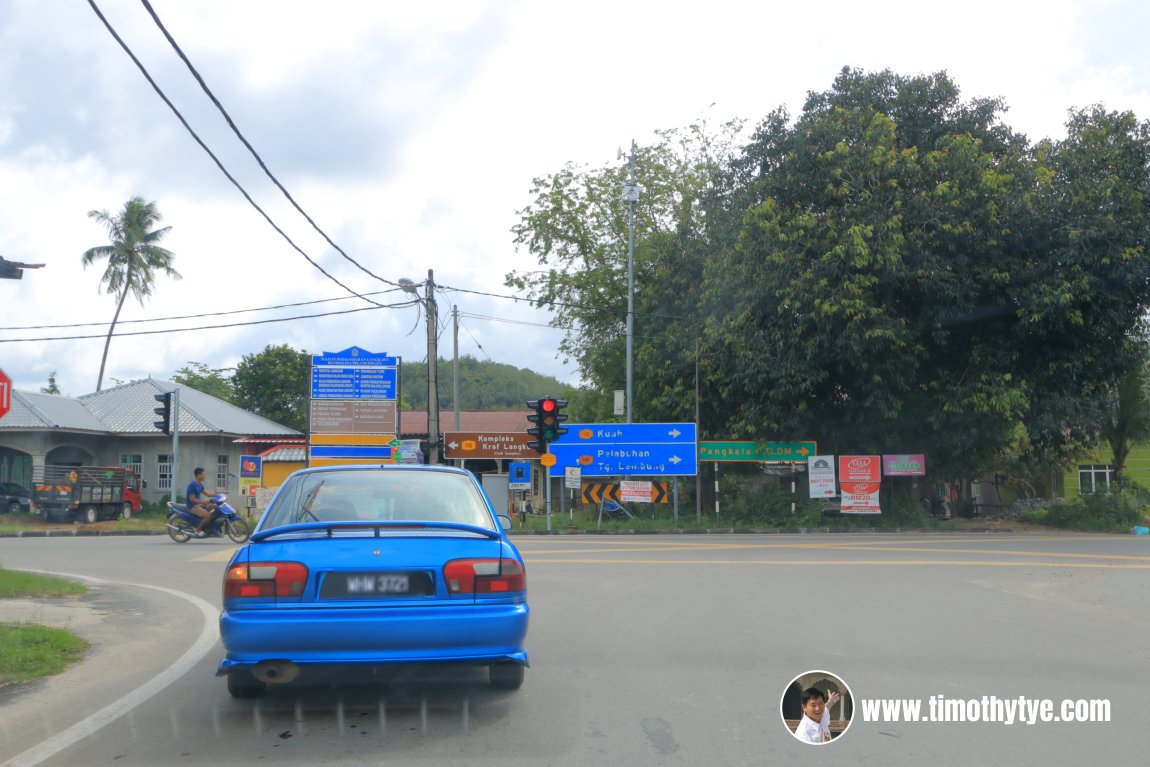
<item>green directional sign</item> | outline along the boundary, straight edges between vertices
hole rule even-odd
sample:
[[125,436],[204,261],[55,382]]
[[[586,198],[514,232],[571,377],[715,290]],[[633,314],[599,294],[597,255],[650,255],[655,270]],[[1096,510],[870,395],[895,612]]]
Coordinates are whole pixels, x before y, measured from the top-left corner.
[[769,442],[763,443],[748,441],[704,441],[699,443],[699,461],[805,461],[807,457],[817,454],[817,443],[813,441],[784,443],[778,442]]

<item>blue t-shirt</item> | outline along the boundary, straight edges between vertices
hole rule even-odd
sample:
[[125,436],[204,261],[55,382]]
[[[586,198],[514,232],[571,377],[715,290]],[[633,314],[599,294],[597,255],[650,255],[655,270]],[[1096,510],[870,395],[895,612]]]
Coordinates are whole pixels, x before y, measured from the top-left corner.
[[204,485],[194,480],[187,486],[185,496],[187,505],[191,506],[197,503],[196,499],[207,500],[204,497]]

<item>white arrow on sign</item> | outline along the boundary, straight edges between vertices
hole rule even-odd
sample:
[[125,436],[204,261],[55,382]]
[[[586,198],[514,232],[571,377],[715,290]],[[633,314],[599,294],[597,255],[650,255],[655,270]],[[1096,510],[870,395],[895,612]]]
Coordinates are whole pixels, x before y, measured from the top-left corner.
[[459,447],[459,443],[452,441],[454,442],[448,443],[448,447],[452,448],[453,450]]
[[671,456],[668,460],[674,464],[678,464],[682,459],[677,456]]
[[673,438],[677,438],[681,433],[678,429],[674,429],[669,432],[669,433]]

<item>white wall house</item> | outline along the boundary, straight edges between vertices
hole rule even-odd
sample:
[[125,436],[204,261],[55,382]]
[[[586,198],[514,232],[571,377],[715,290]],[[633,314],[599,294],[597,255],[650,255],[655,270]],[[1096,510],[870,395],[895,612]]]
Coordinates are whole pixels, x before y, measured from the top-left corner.
[[[255,453],[284,439],[301,438],[301,433],[178,383],[148,378],[76,398],[18,391],[13,392],[10,412],[0,419],[0,480],[30,486],[33,467],[45,465],[123,466],[135,470],[147,484],[143,500],[156,503],[166,496],[182,495],[195,467],[203,467],[207,473],[206,489],[238,493],[240,456]],[[156,428],[155,395],[179,389],[178,476],[173,476],[173,438]]]

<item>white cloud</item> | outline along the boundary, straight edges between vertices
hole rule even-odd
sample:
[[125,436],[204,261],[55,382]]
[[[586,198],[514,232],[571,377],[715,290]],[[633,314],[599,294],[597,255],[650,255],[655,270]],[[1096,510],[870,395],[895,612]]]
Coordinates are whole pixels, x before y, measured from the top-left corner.
[[[304,208],[350,255],[381,278],[422,280],[432,268],[439,284],[500,295],[505,273],[535,266],[529,254],[515,252],[510,232],[534,178],[557,170],[567,161],[602,166],[633,139],[645,144],[660,129],[739,116],[754,121],[781,104],[797,115],[807,92],[825,90],[843,66],[911,73],[947,70],[967,98],[1001,96],[1010,107],[1006,121],[1033,138],[1060,135],[1067,109],[1099,102],[1150,117],[1150,68],[1140,38],[1148,13],[1136,2],[972,2],[939,6],[911,2],[752,4],[721,0],[693,7],[597,0],[575,4],[494,1],[421,4],[202,0],[195,3],[153,2],[160,17],[255,147]],[[172,230],[167,240],[184,280],[158,279],[153,299],[124,307],[127,321],[344,296],[271,229],[199,149],[93,15],[71,3],[18,0],[0,6],[0,255],[48,267],[0,285],[0,340],[32,334],[10,327],[109,321],[115,302],[98,291],[98,270],[78,268],[82,250],[103,241],[103,231],[85,216],[91,208],[116,209],[135,194],[157,202]],[[426,334],[413,308],[220,330],[114,339],[106,376],[126,380],[146,375],[168,376],[192,359],[219,368],[275,342],[319,352],[353,345],[422,360]],[[305,252],[356,291],[387,287],[343,260],[286,204],[231,133],[135,0],[102,0],[100,7],[185,116],[253,197]],[[67,394],[94,389],[103,341],[87,340],[0,344],[0,365],[22,390],[38,390],[53,369]],[[574,380],[576,372],[552,355],[562,335],[555,330],[464,317],[460,352]],[[445,320],[452,301],[465,313],[545,323],[546,315],[507,301],[466,292],[442,295]],[[101,334],[99,327],[51,331],[51,335]],[[238,322],[245,316],[197,320],[201,324]],[[276,312],[287,317],[334,305]],[[450,325],[439,348],[450,354]]]

